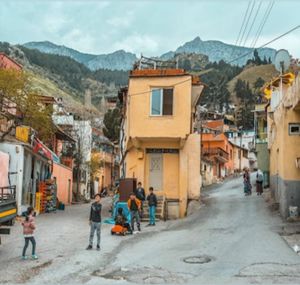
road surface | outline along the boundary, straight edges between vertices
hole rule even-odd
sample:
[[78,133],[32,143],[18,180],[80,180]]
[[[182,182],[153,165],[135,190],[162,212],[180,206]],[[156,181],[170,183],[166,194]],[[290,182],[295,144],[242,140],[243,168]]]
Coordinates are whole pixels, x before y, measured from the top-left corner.
[[143,233],[125,237],[111,237],[109,233],[110,225],[102,226],[102,251],[85,251],[88,235],[88,226],[87,221],[88,205],[70,207],[63,213],[44,215],[38,218],[38,229],[37,233],[38,247],[40,257],[39,261],[19,261],[19,255],[23,243],[18,226],[14,228],[12,236],[5,239],[6,245],[0,249],[0,283],[57,284],[126,284],[130,283],[159,284],[250,284],[300,284],[300,259],[279,235],[282,228],[282,221],[278,215],[269,211],[262,197],[244,197],[242,191],[242,181],[239,177],[204,192],[205,206],[189,217],[180,221],[160,222],[156,228],[143,228]]

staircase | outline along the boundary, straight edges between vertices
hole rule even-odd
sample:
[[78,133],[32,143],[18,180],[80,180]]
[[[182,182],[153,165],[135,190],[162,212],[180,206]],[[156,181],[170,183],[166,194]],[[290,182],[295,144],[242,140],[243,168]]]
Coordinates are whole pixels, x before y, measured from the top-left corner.
[[[164,220],[166,215],[165,214],[165,197],[163,196],[157,196],[157,202],[156,213],[155,215],[157,220]],[[146,200],[143,205],[143,215],[142,222],[149,222],[149,210],[148,203]]]

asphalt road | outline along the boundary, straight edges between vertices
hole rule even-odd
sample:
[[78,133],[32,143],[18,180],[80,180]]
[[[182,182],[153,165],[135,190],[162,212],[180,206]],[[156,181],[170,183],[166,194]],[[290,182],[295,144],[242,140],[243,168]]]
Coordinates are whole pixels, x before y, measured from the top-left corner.
[[160,222],[156,228],[142,228],[142,233],[125,237],[111,237],[109,233],[110,225],[104,225],[102,229],[102,251],[85,251],[88,229],[87,220],[88,205],[70,207],[65,213],[39,217],[37,236],[40,261],[20,261],[18,256],[22,246],[22,239],[19,228],[14,229],[12,236],[6,239],[6,246],[0,249],[0,283],[61,284],[127,284],[131,282],[148,284],[300,284],[300,258],[288,246],[279,234],[283,223],[278,215],[269,211],[263,197],[252,196],[244,197],[242,190],[242,180],[238,178],[204,191],[205,206],[187,218],[180,221]]

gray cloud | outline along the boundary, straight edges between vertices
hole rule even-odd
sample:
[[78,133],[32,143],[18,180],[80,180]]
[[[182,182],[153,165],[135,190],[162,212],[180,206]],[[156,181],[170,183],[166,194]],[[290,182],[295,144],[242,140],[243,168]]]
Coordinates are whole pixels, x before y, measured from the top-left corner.
[[[26,0],[1,2],[0,17],[0,40],[15,43],[22,43],[30,41],[48,40],[74,48],[84,52],[97,53],[105,53],[120,49],[148,55],[157,55],[173,49],[199,35],[203,40],[215,39],[230,43],[235,42],[248,1],[169,1],[165,0],[157,1],[41,1]],[[300,3],[296,1],[281,1],[277,0],[265,27],[259,43],[272,38],[299,24],[299,17]],[[297,31],[291,35],[271,45],[277,48],[287,48],[296,56],[300,57],[299,44],[300,32]],[[253,30],[253,35],[268,3],[264,0],[256,25]],[[250,37],[246,43],[252,42]]]

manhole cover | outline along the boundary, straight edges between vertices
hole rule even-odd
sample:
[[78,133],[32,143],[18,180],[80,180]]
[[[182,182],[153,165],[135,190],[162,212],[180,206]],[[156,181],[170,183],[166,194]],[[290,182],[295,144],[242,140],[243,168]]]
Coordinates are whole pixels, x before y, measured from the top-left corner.
[[193,264],[200,264],[209,263],[212,259],[211,257],[207,256],[190,256],[192,257],[187,257],[182,260],[186,263]]

